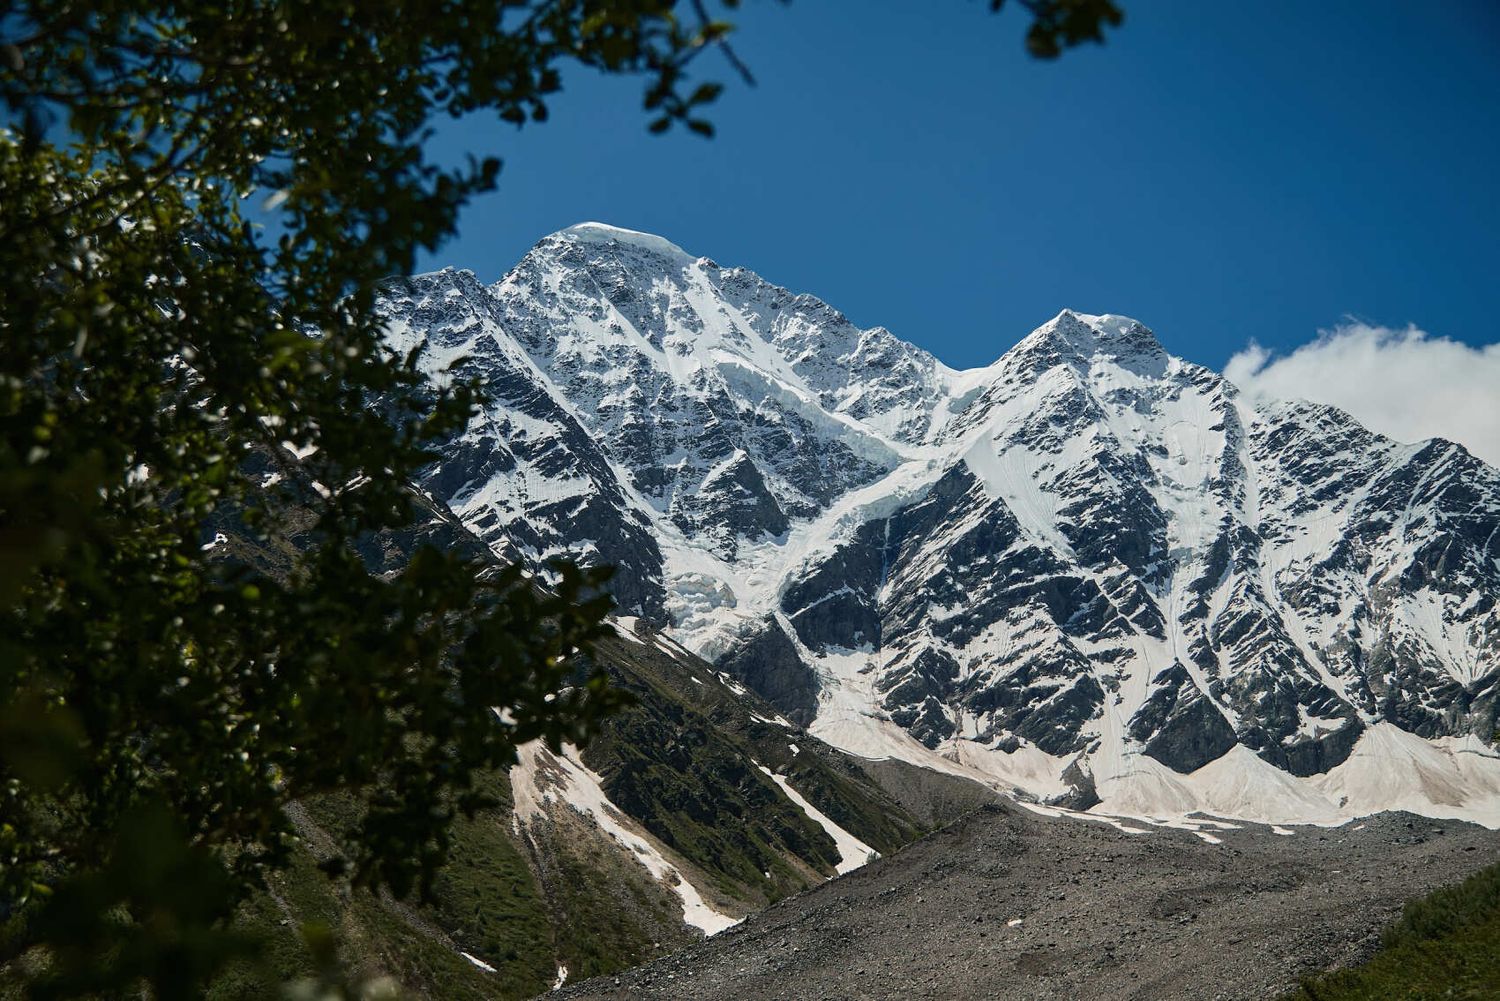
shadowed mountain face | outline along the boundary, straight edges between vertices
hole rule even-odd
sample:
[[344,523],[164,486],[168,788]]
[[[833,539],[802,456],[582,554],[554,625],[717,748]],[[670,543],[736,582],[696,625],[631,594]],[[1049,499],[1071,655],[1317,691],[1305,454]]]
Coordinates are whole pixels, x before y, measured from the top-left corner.
[[[613,587],[624,612],[647,618],[837,746],[955,769],[1041,796],[1144,812],[1212,809],[1262,815],[1270,802],[1306,820],[1390,807],[1500,813],[1500,761],[1492,751],[1500,654],[1500,474],[1447,441],[1401,444],[1367,431],[1341,411],[1301,402],[1256,407],[1214,372],[1169,356],[1146,327],[1124,317],[1060,313],[986,369],[956,372],[881,328],[860,330],[833,308],[643,234],[587,223],[545,238],[499,283],[484,287],[469,272],[443,271],[394,285],[385,297],[396,348],[424,346],[424,365],[487,377],[493,399],[429,472],[424,485],[493,547],[538,561],[557,553],[619,566]],[[1374,776],[1399,758],[1410,783],[1382,790]]]

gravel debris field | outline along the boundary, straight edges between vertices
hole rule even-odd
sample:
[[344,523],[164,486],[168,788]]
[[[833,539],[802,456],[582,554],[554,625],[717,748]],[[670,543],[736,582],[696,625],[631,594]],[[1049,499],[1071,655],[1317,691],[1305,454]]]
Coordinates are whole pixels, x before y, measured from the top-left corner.
[[1128,999],[1273,1000],[1304,974],[1364,960],[1378,945],[1380,932],[1409,898],[1461,879],[1500,858],[1500,831],[1399,813],[1384,814],[1338,828],[1241,826],[1212,829],[1217,845],[1190,831],[1156,827],[1139,835],[1087,820],[1039,815],[1016,805],[988,806],[890,856],[777,904],[720,935],[616,976],[597,978],[546,996],[558,999],[652,998],[751,1001],[834,999]]

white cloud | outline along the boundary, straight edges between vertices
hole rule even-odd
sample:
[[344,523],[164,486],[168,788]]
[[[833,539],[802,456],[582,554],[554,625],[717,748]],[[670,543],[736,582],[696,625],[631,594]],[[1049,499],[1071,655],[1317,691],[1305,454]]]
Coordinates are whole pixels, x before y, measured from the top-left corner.
[[1369,428],[1403,442],[1415,442],[1436,436],[1457,442],[1488,463],[1500,468],[1500,342],[1476,348],[1411,327],[1402,330],[1351,323],[1320,333],[1318,339],[1278,358],[1254,342],[1233,357],[1225,367],[1224,376],[1252,398],[1301,399],[1330,404],[1345,410]]

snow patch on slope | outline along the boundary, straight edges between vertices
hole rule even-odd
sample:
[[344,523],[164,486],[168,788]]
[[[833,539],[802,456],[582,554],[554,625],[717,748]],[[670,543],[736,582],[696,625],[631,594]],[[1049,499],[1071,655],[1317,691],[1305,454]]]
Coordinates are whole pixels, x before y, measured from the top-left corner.
[[666,857],[664,847],[609,801],[602,788],[602,779],[582,762],[575,747],[564,743],[562,756],[555,755],[538,740],[518,748],[518,762],[510,772],[517,824],[530,823],[546,816],[551,805],[568,808],[593,819],[597,826],[625,849],[659,881],[673,891],[682,902],[684,922],[710,936],[738,924],[741,919],[716,910]]
[[792,787],[785,776],[773,773],[770,769],[757,763],[757,768],[773,780],[782,790],[807,816],[821,827],[834,840],[841,857],[836,866],[837,873],[841,875],[854,870],[879,857],[879,853],[843,828],[816,807]]
[[1388,723],[1377,723],[1366,730],[1346,762],[1311,781],[1324,795],[1338,802],[1341,813],[1352,818],[1389,810],[1404,810],[1427,816],[1467,820],[1500,829],[1500,756],[1472,738],[1450,738],[1440,743],[1429,742]]

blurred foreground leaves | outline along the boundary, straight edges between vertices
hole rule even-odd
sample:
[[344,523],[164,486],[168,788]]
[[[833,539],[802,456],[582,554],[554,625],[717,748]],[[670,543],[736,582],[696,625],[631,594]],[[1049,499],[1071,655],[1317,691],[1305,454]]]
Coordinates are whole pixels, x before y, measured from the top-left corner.
[[[429,385],[413,358],[390,353],[374,305],[376,289],[452,233],[464,202],[496,185],[501,163],[491,156],[439,167],[422,155],[433,116],[486,113],[517,125],[541,121],[569,63],[641,79],[649,129],[713,130],[701,114],[721,87],[688,79],[701,53],[728,50],[730,27],[695,0],[401,0],[304,4],[281,0],[0,0],[0,585],[0,984],[22,984],[33,997],[113,996],[146,988],[158,999],[195,997],[257,944],[232,928],[234,910],[290,858],[298,838],[287,804],[338,790],[359,807],[327,874],[376,893],[425,894],[448,851],[452,820],[489,805],[472,782],[477,771],[506,767],[522,741],[584,741],[621,697],[573,668],[607,611],[600,574],[560,565],[545,591],[515,568],[504,570],[411,482],[438,443],[464,424],[484,390],[479,384]],[[1093,37],[1119,13],[1102,1],[1018,0],[1034,17],[1030,46],[1039,56]],[[323,975],[294,991],[377,996],[392,984],[344,981],[328,929],[304,930]]]

